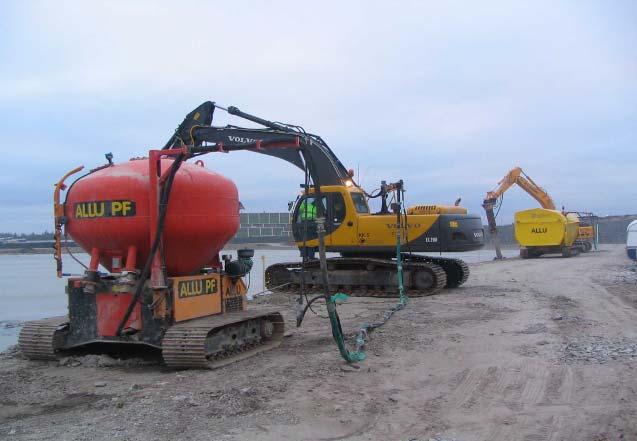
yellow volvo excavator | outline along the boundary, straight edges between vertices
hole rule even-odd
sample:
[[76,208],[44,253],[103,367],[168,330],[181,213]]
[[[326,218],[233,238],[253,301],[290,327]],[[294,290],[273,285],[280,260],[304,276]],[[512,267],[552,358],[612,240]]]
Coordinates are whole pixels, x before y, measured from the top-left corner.
[[496,259],[502,259],[502,255],[497,231],[496,216],[494,209],[505,192],[516,183],[537,201],[542,208],[522,211],[515,213],[514,230],[516,238],[520,244],[520,254],[521,258],[538,257],[545,253],[561,252],[563,256],[567,257],[582,251],[587,252],[591,250],[596,239],[596,217],[591,213],[558,211],[550,195],[530,178],[520,167],[513,167],[499,183],[495,190],[487,192],[483,205],[486,212],[489,228],[496,252]]
[[[402,180],[394,183],[382,182],[377,192],[367,193],[353,180],[353,170],[347,170],[321,137],[308,133],[300,127],[266,120],[243,112],[235,107],[224,108],[211,102],[206,102],[190,113],[179,127],[169,144],[212,147],[221,152],[245,150],[280,158],[300,168],[305,174],[304,190],[292,208],[292,226],[293,236],[301,252],[302,261],[275,264],[266,269],[266,288],[292,292],[324,291],[319,260],[314,257],[319,248],[319,229],[324,232],[325,250],[342,255],[327,260],[331,288],[353,295],[374,296],[396,296],[397,277],[396,248],[398,205],[391,202],[404,189]],[[415,252],[469,251],[484,247],[484,233],[481,218],[456,205],[417,205],[401,211],[401,235],[404,284],[409,295],[429,295],[446,287],[453,288],[463,284],[469,276],[469,268],[462,260],[435,256],[416,255]],[[217,127],[212,125],[212,115],[216,108],[265,127],[257,129],[233,126]],[[367,200],[380,199],[381,210],[372,214]]]
[[[303,286],[304,291],[321,292],[323,287],[320,281],[320,264],[313,254],[319,249],[316,219],[309,219],[303,214],[308,204],[319,205],[325,213],[325,246],[327,251],[338,252],[342,256],[328,259],[328,267],[333,288],[355,296],[390,296],[395,293],[396,281],[396,263],[393,259],[396,253],[396,207],[387,203],[387,199],[393,192],[402,191],[403,182],[388,184],[383,182],[378,192],[369,195],[350,179],[343,185],[322,185],[320,199],[314,186],[299,196],[292,211],[292,232],[305,262],[288,262],[270,266],[266,273],[267,286],[271,289],[278,287],[290,292],[296,292]],[[443,288],[454,288],[464,283],[469,275],[469,268],[461,259],[417,255],[412,252],[465,251],[481,248],[484,238],[483,227],[479,218],[468,214],[466,209],[458,206],[440,205],[420,205],[410,207],[403,213],[401,246],[406,252],[403,257],[406,292],[413,297],[431,294]],[[376,197],[381,199],[381,210],[373,214],[366,200]]]

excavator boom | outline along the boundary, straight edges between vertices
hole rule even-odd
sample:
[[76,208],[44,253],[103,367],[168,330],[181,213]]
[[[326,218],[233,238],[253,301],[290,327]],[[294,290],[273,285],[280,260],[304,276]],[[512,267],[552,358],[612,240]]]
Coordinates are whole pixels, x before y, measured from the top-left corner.
[[[189,113],[164,148],[182,145],[201,146],[205,143],[215,144],[221,152],[237,150],[248,150],[282,159],[309,173],[316,186],[335,185],[343,185],[353,175],[345,167],[329,147],[319,136],[308,133],[300,127],[270,121],[242,112],[238,108],[231,106],[226,109],[208,101]],[[245,128],[233,126],[217,127],[211,125],[214,108],[219,108],[231,114],[267,127],[262,129]]]
[[542,208],[553,210],[555,209],[554,202],[548,193],[531,179],[520,167],[513,167],[498,184],[498,186],[495,190],[487,192],[483,204],[486,214],[489,228],[496,252],[496,259],[503,259],[497,234],[497,227],[494,208],[499,198],[510,188],[515,184],[519,186],[538,202]]
[[542,208],[555,210],[555,205],[552,199],[548,193],[531,179],[520,167],[515,167],[507,173],[503,179],[498,183],[498,187],[496,190],[488,192],[484,202],[484,204],[493,204],[512,186],[516,184],[524,190],[540,204]]

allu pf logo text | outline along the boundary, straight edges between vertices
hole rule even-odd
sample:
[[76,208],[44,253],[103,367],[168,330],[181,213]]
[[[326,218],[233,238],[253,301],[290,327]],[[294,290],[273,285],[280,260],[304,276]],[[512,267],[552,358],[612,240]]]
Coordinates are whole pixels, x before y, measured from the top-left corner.
[[185,298],[216,293],[218,288],[218,282],[216,278],[209,278],[205,279],[184,280],[179,282],[177,290],[179,298]]
[[93,201],[76,203],[74,209],[74,214],[76,219],[85,219],[109,217],[128,217],[135,216],[136,212],[136,202],[129,200],[114,200],[112,201]]

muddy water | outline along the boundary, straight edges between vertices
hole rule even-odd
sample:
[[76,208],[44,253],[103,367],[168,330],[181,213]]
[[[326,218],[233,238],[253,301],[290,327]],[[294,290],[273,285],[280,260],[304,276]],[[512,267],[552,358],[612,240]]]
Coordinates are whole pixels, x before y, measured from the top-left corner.
[[[23,255],[0,255],[0,351],[11,345],[16,343],[21,324],[25,321],[66,314],[65,279],[58,279],[55,274],[55,264],[51,255],[37,254],[25,254]],[[253,269],[248,280],[250,296],[263,291],[263,269],[273,263],[298,260],[298,250],[256,250]],[[481,250],[467,253],[444,253],[445,256],[462,258],[469,263],[492,260],[494,254],[492,250]],[[65,256],[63,271],[80,275],[84,269],[69,257]],[[505,250],[504,255],[511,257],[517,255],[517,250]],[[88,262],[88,256],[80,253],[77,257],[84,262]],[[224,253],[236,256],[236,252],[229,251]]]

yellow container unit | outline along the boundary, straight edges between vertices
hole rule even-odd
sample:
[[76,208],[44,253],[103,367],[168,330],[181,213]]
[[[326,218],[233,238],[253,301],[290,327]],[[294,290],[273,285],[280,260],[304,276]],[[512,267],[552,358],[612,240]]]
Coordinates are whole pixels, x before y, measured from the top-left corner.
[[574,245],[579,233],[579,217],[575,214],[571,213],[564,215],[561,211],[538,208],[520,211],[515,213],[514,231],[515,237],[520,245],[520,256],[523,258],[538,257],[544,254],[560,253],[565,257],[569,257],[578,253],[580,249]]

